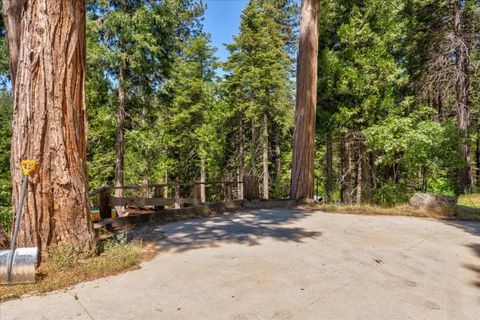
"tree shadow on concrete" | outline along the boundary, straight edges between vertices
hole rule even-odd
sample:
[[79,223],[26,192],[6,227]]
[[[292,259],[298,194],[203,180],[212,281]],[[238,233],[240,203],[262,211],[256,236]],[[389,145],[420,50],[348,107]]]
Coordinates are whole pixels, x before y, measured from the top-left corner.
[[[480,222],[474,221],[450,221],[446,224],[453,226],[462,230],[475,236],[480,236]],[[474,281],[473,285],[480,288],[480,261],[479,259],[479,263],[475,265],[469,264],[463,266],[476,274],[476,279],[479,279],[479,280]],[[471,244],[465,244],[466,248],[467,247],[480,259],[480,243],[469,243]]]
[[[465,267],[466,268],[470,270],[476,274],[476,278],[477,280],[473,283],[475,286],[480,288],[480,263],[479,263],[475,265],[470,264],[464,265]],[[465,245],[468,247],[480,258],[480,244],[468,244],[470,245]]]
[[278,241],[291,242],[301,242],[306,238],[314,238],[320,236],[322,232],[307,231],[303,228],[291,225],[295,221],[306,218],[313,213],[296,210],[274,209],[264,210],[253,210],[245,212],[241,212],[207,218],[178,222],[160,226],[156,226],[153,231],[160,231],[164,233],[164,237],[156,241],[160,251],[183,252],[194,249],[216,247],[228,243],[235,243],[250,246],[259,245],[262,238],[270,238]]

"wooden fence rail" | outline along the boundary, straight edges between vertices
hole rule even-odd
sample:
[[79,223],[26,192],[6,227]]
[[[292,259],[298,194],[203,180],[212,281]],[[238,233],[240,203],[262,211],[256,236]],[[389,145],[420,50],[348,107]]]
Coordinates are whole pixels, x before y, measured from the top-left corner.
[[[221,181],[199,182],[158,184],[142,185],[130,185],[122,187],[103,187],[90,193],[90,197],[99,194],[98,207],[101,219],[111,218],[112,214],[112,207],[124,207],[128,206],[141,207],[153,207],[154,212],[159,212],[167,207],[171,207],[180,208],[186,206],[197,206],[202,204],[202,198],[201,185],[221,186],[221,195],[218,199],[222,198],[226,202],[234,200],[234,186],[243,187],[243,193],[237,192],[237,199],[239,194],[243,194],[244,199],[253,200],[259,199],[259,184],[257,176],[245,176],[242,181]],[[133,190],[147,190],[152,189],[152,197],[139,197],[135,196],[119,197],[112,196],[112,192],[116,189]],[[191,188],[190,197],[181,197],[181,187],[186,187]],[[173,197],[167,197],[168,192],[168,188],[173,188]]]

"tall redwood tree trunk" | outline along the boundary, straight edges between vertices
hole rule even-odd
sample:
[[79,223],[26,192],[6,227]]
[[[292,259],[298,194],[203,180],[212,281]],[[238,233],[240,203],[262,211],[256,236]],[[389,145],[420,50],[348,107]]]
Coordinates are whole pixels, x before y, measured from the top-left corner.
[[291,180],[290,197],[296,200],[313,199],[314,177],[314,147],[316,112],[317,84],[318,29],[319,0],[302,0],[300,30],[299,51],[297,65],[297,89],[295,122],[293,152],[293,158]]
[[[25,2],[19,18],[8,16],[12,11],[7,10],[7,21],[18,21],[15,26],[7,22],[7,28],[14,87],[13,130],[11,164],[13,183],[13,209],[17,209],[23,175],[20,166],[21,159],[33,159],[37,161],[37,168],[30,178],[18,242],[19,246],[37,246],[43,251],[47,246],[57,243],[68,243],[86,249],[93,248],[94,236],[89,214],[86,166],[86,146],[87,126],[85,110],[84,91],[86,44],[85,39],[85,1],[75,0],[38,0]],[[4,7],[12,6],[17,0],[4,0]]]

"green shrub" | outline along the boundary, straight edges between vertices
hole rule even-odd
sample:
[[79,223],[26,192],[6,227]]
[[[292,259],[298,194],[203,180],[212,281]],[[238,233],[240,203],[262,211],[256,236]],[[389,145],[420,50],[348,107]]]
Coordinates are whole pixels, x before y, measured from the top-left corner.
[[373,197],[372,199],[374,203],[386,207],[391,207],[408,202],[410,195],[407,191],[404,185],[399,183],[395,183],[390,181],[381,186]]
[[440,178],[430,179],[428,179],[428,192],[431,193],[447,195],[455,195],[455,191],[450,179],[441,177]]

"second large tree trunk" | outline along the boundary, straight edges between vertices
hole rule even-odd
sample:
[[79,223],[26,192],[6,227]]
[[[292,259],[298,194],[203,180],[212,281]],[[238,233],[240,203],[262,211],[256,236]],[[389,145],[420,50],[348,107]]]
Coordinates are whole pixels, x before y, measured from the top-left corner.
[[297,91],[295,120],[291,182],[290,193],[291,198],[296,200],[313,199],[314,177],[314,148],[316,113],[317,83],[318,30],[318,24],[319,0],[302,0],[300,30],[299,51],[297,65]]
[[[15,48],[19,48],[14,90],[13,129],[11,167],[13,182],[13,209],[17,209],[23,175],[19,162],[24,159],[33,159],[37,161],[37,169],[30,177],[18,242],[18,246],[38,246],[43,252],[50,244],[67,243],[85,249],[92,249],[94,242],[93,228],[89,216],[89,208],[86,167],[86,144],[87,128],[84,97],[85,61],[86,52],[85,33],[85,1],[48,0],[27,1],[22,11],[20,37],[9,37],[9,41],[16,38],[19,43],[9,43],[10,55],[15,56]],[[7,32],[18,32],[7,23]]]

